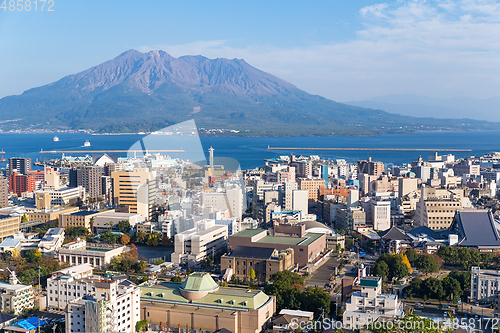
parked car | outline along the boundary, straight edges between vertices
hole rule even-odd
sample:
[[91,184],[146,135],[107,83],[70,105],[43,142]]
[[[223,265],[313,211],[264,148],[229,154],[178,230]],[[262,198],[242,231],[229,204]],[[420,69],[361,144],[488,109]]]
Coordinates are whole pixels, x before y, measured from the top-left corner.
[[444,304],[446,305],[442,305],[442,308],[445,309],[449,309],[450,307],[451,306]]

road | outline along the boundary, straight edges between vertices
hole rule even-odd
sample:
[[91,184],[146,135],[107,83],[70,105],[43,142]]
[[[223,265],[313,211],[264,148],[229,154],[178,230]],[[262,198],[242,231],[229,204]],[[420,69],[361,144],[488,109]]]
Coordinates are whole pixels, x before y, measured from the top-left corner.
[[332,257],[327,261],[320,267],[314,272],[313,272],[311,277],[305,283],[306,286],[313,286],[323,287],[330,282],[330,278],[331,274],[335,272],[335,268],[338,264],[337,258]]

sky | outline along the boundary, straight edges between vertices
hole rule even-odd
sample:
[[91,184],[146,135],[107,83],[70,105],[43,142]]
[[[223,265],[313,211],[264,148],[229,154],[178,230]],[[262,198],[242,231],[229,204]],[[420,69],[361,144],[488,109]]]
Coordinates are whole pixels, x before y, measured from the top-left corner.
[[[288,81],[307,92],[342,102],[395,94],[412,94],[441,98],[463,96],[484,99],[500,95],[500,0],[399,0],[386,2],[369,0],[281,1],[194,1],[148,0],[140,1],[50,0],[41,11],[42,0],[38,0],[38,11],[10,10],[8,0],[0,9],[0,97],[21,93],[28,89],[53,82],[65,76],[79,72],[113,58],[127,50],[134,49],[144,52],[161,49],[176,57],[184,55],[201,55],[211,58],[242,58],[252,65]],[[53,11],[47,11],[50,4]]]

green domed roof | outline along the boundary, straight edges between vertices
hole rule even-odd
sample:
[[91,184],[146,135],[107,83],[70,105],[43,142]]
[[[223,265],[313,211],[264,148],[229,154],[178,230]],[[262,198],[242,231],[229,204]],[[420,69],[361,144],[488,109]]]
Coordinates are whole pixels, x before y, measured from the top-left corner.
[[179,288],[186,291],[201,292],[210,292],[218,289],[219,285],[213,280],[209,273],[205,273],[200,272],[198,273],[193,273],[181,284]]

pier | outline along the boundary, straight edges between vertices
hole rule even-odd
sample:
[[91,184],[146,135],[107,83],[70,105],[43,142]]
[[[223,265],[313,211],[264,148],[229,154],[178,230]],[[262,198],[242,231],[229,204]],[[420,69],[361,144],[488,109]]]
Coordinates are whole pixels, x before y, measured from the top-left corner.
[[440,152],[471,152],[471,149],[440,149],[418,148],[323,148],[311,147],[307,148],[297,147],[272,147],[268,146],[266,150],[305,150],[328,151],[326,150],[335,151],[417,151]]

